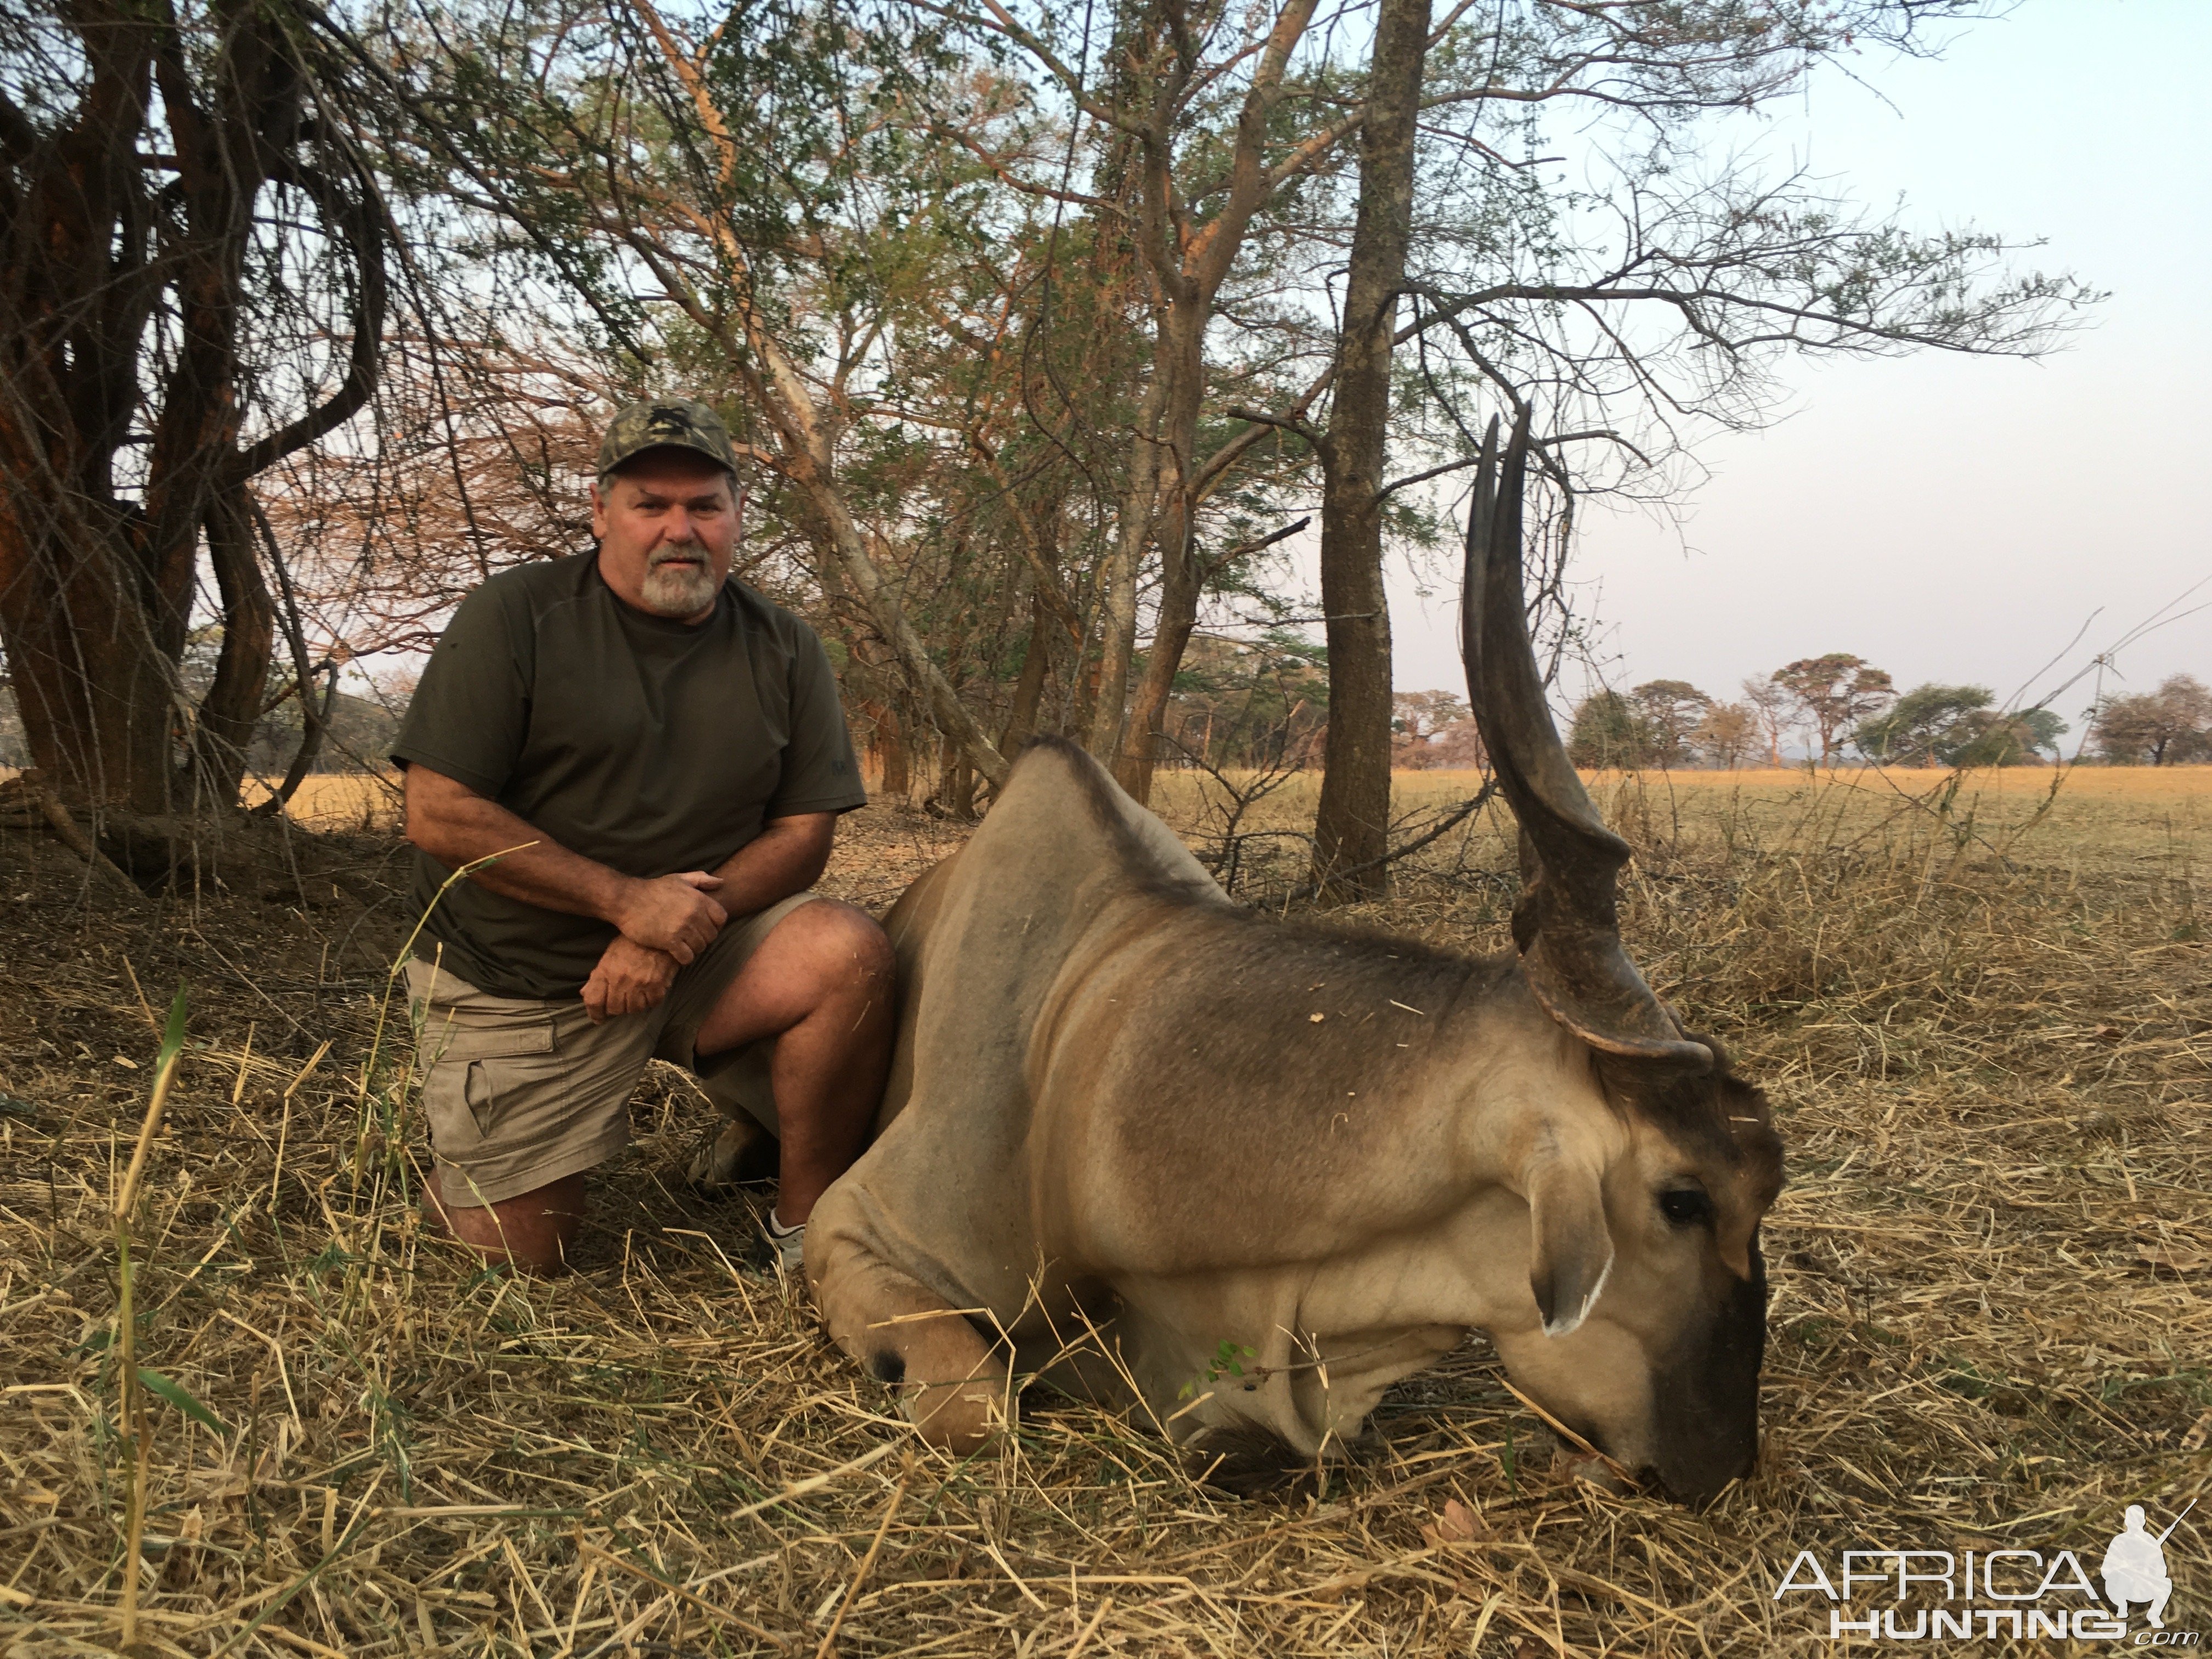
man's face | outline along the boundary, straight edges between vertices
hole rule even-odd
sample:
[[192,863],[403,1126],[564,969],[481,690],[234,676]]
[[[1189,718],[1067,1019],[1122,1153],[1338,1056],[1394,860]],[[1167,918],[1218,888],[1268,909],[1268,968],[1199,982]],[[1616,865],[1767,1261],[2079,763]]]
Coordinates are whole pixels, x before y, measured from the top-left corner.
[[711,611],[731,564],[737,527],[730,477],[702,457],[683,449],[648,450],[592,489],[593,531],[601,542],[598,564],[604,580],[623,601],[652,615],[690,622],[703,620]]

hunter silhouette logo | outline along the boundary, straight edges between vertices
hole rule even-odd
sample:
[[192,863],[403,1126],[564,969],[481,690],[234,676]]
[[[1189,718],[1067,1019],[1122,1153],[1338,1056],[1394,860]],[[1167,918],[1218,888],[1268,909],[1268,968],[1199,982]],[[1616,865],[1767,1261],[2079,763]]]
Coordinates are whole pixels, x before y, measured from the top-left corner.
[[2129,1505],[2124,1516],[2124,1529],[2113,1537],[2102,1559],[2101,1573],[2106,1597],[2124,1620],[2133,1602],[2147,1603],[2147,1624],[2154,1630],[2164,1629],[2163,1614],[2173,1588],[2164,1561],[2163,1546],[2196,1503],[2194,1499],[2164,1531],[2153,1536],[2145,1530],[2145,1512],[2142,1505]]
[[[2193,1499],[2162,1532],[2151,1533],[2142,1505],[2130,1505],[2096,1568],[2104,1585],[2101,1598],[2086,1563],[2069,1548],[2051,1553],[2017,1547],[1951,1551],[1921,1548],[1857,1548],[1843,1551],[1833,1575],[1815,1551],[1801,1551],[1776,1585],[1772,1600],[1808,1592],[1827,1601],[1829,1640],[1856,1636],[1877,1641],[1915,1642],[1947,1638],[2124,1641],[2135,1647],[2196,1647],[2198,1632],[2166,1631],[2164,1616],[2174,1589],[2163,1547],[2195,1505]],[[2143,1608],[2145,1627],[2129,1638],[2130,1608]]]

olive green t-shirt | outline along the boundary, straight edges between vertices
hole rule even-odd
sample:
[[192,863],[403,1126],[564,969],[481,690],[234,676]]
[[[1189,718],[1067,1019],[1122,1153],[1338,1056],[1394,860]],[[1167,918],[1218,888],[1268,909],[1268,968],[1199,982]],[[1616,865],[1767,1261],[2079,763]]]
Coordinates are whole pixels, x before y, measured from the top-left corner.
[[[819,639],[805,623],[734,579],[723,585],[711,617],[697,625],[654,617],[623,604],[599,577],[595,552],[503,571],[474,591],[459,607],[427,664],[392,752],[400,764],[421,763],[497,802],[563,848],[640,878],[719,866],[776,817],[851,809],[866,804],[831,667]],[[484,992],[547,1000],[576,995],[617,931],[608,923],[544,908],[464,880],[438,893],[452,872],[418,850],[413,897],[430,915],[415,948]]]

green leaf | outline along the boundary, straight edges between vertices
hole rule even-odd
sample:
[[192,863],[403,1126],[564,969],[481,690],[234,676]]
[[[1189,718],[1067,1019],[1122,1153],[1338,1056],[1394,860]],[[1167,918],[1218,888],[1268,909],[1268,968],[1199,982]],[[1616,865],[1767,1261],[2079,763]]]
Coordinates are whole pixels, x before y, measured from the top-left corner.
[[181,977],[169,1011],[165,1033],[155,1062],[156,1075],[182,1049],[185,1038],[187,984]]
[[220,1436],[228,1437],[233,1431],[182,1385],[158,1372],[142,1367],[137,1372],[141,1386],[178,1408],[191,1419]]

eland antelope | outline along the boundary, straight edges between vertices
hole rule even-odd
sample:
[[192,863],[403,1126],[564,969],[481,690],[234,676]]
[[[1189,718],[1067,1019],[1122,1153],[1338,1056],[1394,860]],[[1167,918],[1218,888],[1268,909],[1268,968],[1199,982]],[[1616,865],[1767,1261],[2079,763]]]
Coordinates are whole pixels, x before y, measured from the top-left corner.
[[1006,1425],[1026,1376],[1135,1407],[1178,1440],[1241,1466],[1306,1462],[1358,1436],[1383,1389],[1483,1330],[1525,1395],[1626,1468],[1700,1502],[1753,1466],[1766,1299],[1758,1228],[1783,1179],[1766,1101],[1653,994],[1621,946],[1615,880],[1629,849],[1604,827],[1565,754],[1547,710],[1523,610],[1521,501],[1528,436],[1524,416],[1502,459],[1487,444],[1469,526],[1462,636],[1480,729],[1520,829],[1523,892],[1513,915],[1514,954],[1488,959],[1262,918],[1234,905],[1170,831],[1070,744],[1032,745],[972,839],[909,887],[888,920],[901,967],[902,1027],[874,1142],[813,1212],[805,1263],[829,1333],[939,1445],[970,1449]]

